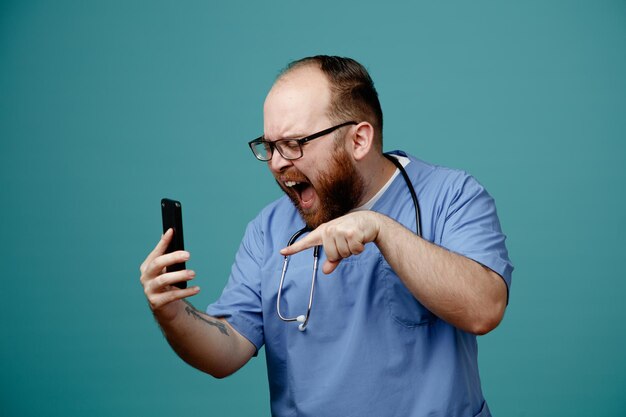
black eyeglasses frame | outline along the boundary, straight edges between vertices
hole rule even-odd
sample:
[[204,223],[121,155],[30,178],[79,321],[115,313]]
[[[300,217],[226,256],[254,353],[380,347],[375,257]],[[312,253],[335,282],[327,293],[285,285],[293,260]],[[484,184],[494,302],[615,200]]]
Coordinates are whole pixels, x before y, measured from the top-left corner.
[[[350,125],[357,125],[358,123],[354,121],[349,121],[323,130],[300,139],[281,139],[274,141],[266,141],[263,135],[247,143],[248,144],[256,159],[260,161],[266,162],[272,159],[274,150],[277,149],[279,153],[284,159],[291,160],[296,160],[302,158],[303,154],[302,145],[310,141],[329,134],[338,129]],[[278,143],[284,143],[286,142],[293,142],[298,144],[299,150],[299,156],[295,157],[289,157],[284,155],[280,146],[277,146]],[[268,158],[261,157],[255,150],[255,146],[259,144],[266,144],[270,149]]]

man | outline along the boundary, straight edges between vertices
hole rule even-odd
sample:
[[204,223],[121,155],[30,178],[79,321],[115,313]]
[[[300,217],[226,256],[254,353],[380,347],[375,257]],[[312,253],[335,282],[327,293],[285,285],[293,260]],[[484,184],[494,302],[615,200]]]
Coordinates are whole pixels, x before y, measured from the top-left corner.
[[[465,173],[428,164],[398,151],[393,156],[405,168],[420,205],[413,204],[410,190],[395,164],[382,153],[382,113],[374,85],[366,70],[353,59],[319,56],[293,62],[277,79],[264,103],[264,135],[250,144],[257,158],[265,161],[286,196],[270,204],[249,224],[221,299],[209,306],[205,315],[183,300],[199,292],[196,286],[178,290],[173,283],[194,279],[194,271],[164,273],[164,267],[189,259],[189,252],[163,253],[173,233],[169,230],[141,266],[141,281],[154,314],[172,347],[186,362],[218,378],[234,373],[265,345],[273,416],[490,416],[482,394],[478,372],[476,335],[489,332],[501,321],[506,306],[512,270],[492,199],[481,185]],[[322,273],[314,283],[314,303],[307,313],[314,270],[313,247],[322,245]],[[311,231],[286,248],[291,236],[306,225]],[[276,306],[280,286],[280,314],[307,327],[300,332],[297,324],[282,321]],[[415,234],[417,207],[420,211],[421,237]],[[284,256],[289,256],[288,269],[283,271]]]

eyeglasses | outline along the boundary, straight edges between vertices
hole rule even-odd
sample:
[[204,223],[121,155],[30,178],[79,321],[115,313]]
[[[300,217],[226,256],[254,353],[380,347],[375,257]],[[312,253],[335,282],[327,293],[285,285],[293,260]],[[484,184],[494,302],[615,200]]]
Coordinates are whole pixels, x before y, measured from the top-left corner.
[[317,138],[327,135],[336,130],[345,126],[359,124],[354,121],[349,121],[321,131],[300,139],[281,139],[274,141],[266,141],[263,136],[253,140],[248,143],[255,157],[261,161],[268,161],[272,159],[274,149],[277,149],[280,154],[284,159],[291,160],[300,159],[303,155],[302,145]]

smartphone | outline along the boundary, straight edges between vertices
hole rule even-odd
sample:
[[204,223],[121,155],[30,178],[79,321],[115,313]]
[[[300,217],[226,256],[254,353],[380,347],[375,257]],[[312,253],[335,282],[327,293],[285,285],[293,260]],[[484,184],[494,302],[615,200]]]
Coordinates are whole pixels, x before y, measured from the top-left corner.
[[[184,250],[183,226],[182,221],[182,207],[179,201],[163,198],[161,201],[161,205],[163,228],[163,233],[172,228],[174,232],[172,239],[165,253],[169,253],[180,250]],[[166,268],[166,272],[171,272],[185,270],[186,266],[184,262],[172,265]],[[174,284],[175,286],[182,289],[187,287],[187,282],[184,281]]]

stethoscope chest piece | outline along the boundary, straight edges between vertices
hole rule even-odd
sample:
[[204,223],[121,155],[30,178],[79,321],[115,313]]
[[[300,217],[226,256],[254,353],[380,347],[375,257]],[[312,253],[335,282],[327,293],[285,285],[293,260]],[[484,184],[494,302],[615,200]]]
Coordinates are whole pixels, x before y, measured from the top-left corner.
[[[303,331],[306,329],[309,322],[313,299],[316,278],[318,267],[320,246],[316,246],[313,253],[314,259],[314,263],[307,310],[305,314],[294,317],[286,317],[282,315],[280,306],[285,276],[289,261],[289,257],[285,255],[278,291],[276,305],[278,315],[280,319],[286,322],[299,322],[298,330]],[[382,154],[388,159],[398,168],[409,190],[415,208],[416,234],[421,237],[421,226],[420,211],[416,193],[413,187],[406,171],[400,162],[395,158],[388,154]],[[308,227],[304,227],[293,234],[289,241],[287,246],[291,245],[300,237],[304,234],[311,231]]]

